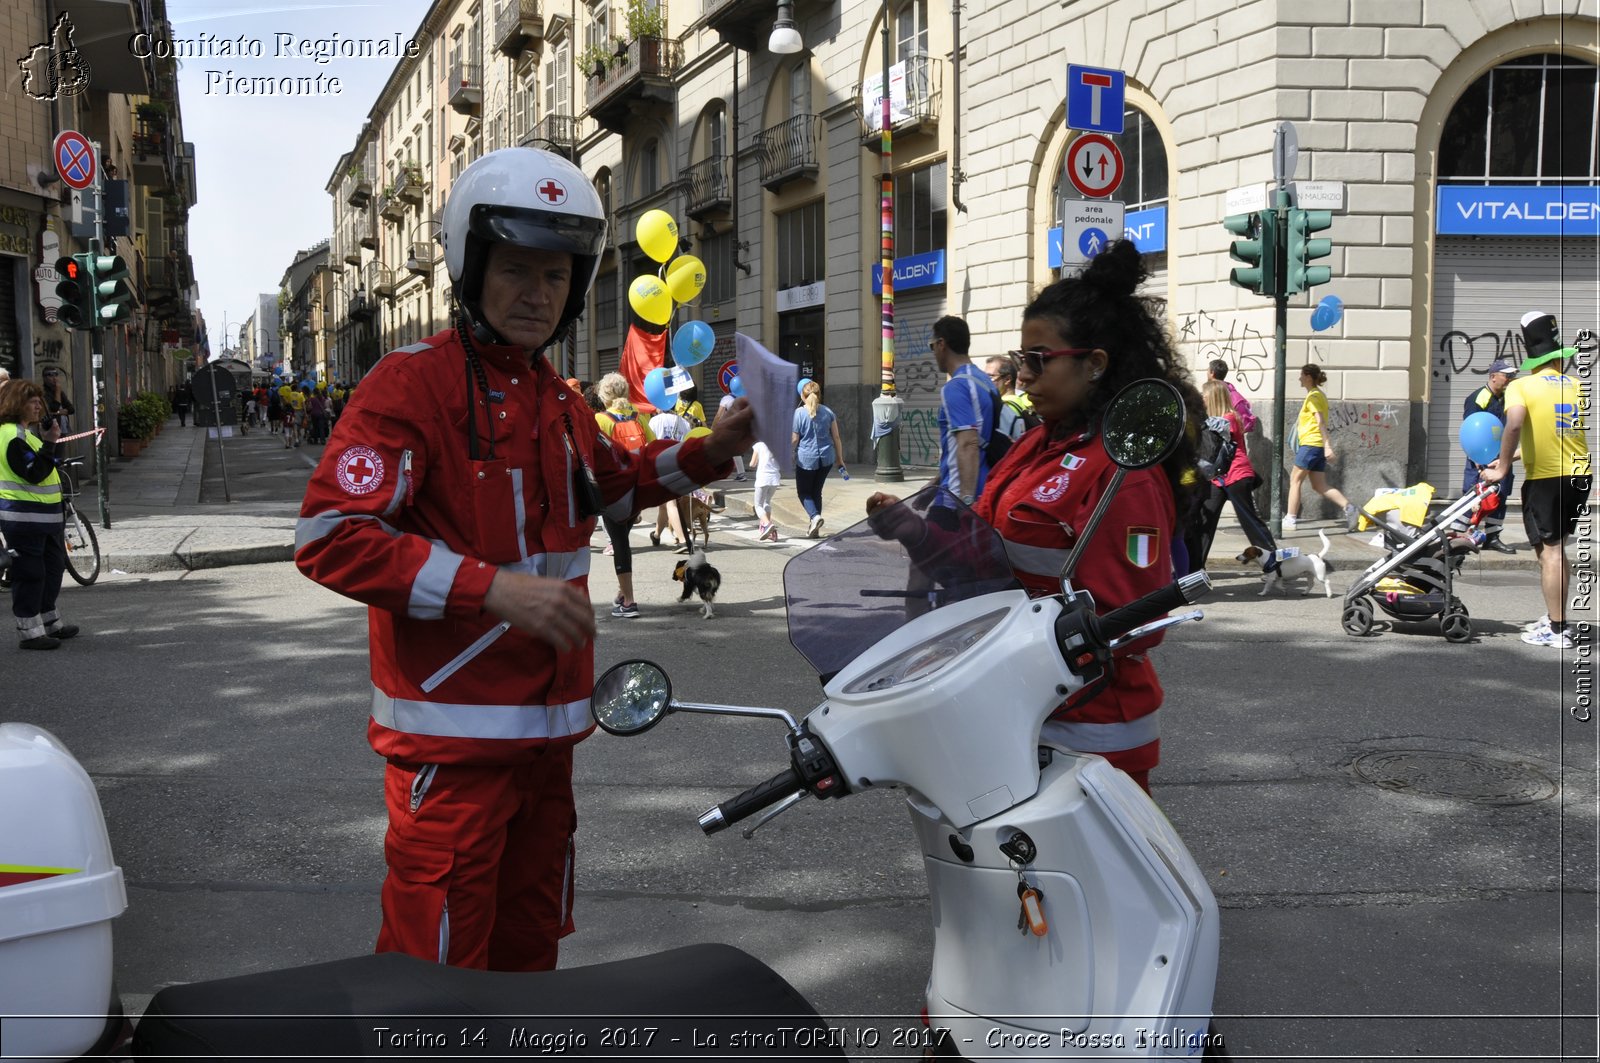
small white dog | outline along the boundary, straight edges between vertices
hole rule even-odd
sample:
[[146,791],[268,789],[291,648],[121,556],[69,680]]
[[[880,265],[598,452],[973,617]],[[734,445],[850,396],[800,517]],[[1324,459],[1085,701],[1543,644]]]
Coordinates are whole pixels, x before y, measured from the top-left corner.
[[1323,584],[1326,598],[1333,596],[1328,576],[1335,568],[1325,557],[1332,543],[1320,529],[1318,533],[1323,548],[1319,554],[1300,553],[1296,548],[1281,549],[1271,556],[1256,546],[1250,546],[1237,557],[1240,562],[1260,561],[1263,569],[1263,586],[1258,596],[1266,596],[1278,582],[1303,582],[1302,594],[1309,594],[1317,581]]

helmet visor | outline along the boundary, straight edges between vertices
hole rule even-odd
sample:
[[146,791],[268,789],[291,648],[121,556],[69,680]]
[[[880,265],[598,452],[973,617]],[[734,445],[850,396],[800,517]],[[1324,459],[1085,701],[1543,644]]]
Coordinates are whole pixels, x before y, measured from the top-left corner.
[[480,204],[472,208],[469,217],[469,230],[476,236],[486,241],[550,251],[560,251],[583,256],[598,256],[605,246],[606,220],[574,214],[520,207]]

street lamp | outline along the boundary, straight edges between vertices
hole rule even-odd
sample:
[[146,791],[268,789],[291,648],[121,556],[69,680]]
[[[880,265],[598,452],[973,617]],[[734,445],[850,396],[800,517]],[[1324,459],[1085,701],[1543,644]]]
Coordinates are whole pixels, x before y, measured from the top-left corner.
[[793,19],[792,10],[792,0],[778,0],[778,15],[768,41],[769,51],[775,54],[797,54],[803,50],[804,44]]

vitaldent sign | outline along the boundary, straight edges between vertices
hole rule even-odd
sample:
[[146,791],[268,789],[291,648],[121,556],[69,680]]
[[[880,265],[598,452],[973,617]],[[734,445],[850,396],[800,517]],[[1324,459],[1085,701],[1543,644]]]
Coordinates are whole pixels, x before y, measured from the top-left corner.
[[1593,186],[1471,186],[1447,185],[1438,187],[1437,233],[1447,235],[1476,235],[1576,237],[1600,235],[1600,188]]
[[[946,251],[938,251],[899,258],[894,261],[894,288],[897,293],[920,288],[936,286],[945,283]],[[872,268],[872,292],[882,294],[882,266],[880,262]]]

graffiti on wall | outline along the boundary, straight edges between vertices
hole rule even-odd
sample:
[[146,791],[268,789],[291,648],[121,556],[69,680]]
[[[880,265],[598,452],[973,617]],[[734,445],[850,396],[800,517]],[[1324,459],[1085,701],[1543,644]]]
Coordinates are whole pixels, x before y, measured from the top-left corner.
[[1457,375],[1473,371],[1480,375],[1487,374],[1489,365],[1499,358],[1507,358],[1521,363],[1525,350],[1519,330],[1509,329],[1504,332],[1486,332],[1473,336],[1459,330],[1448,331],[1439,339],[1440,362],[1449,366],[1451,373]]
[[1349,446],[1352,440],[1356,449],[1368,450],[1377,449],[1385,438],[1391,438],[1393,432],[1399,431],[1398,407],[1390,402],[1357,403],[1340,402],[1330,404],[1328,422],[1337,439]]
[[1223,321],[1204,310],[1186,316],[1180,327],[1179,342],[1197,344],[1200,365],[1219,359],[1227,363],[1229,379],[1243,390],[1253,392],[1261,390],[1274,363],[1271,344],[1260,331],[1235,319]]
[[911,409],[905,411],[899,424],[899,438],[900,460],[902,465],[919,466],[934,466],[938,464],[940,453],[940,436],[936,409]]

